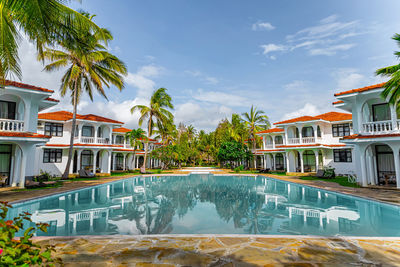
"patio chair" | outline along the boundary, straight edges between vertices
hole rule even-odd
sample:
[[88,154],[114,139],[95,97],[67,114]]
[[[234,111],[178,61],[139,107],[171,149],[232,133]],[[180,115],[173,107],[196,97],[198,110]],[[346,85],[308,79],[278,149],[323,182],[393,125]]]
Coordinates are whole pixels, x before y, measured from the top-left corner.
[[325,174],[324,170],[320,169],[319,169],[316,174],[316,177],[320,178],[324,178],[324,172]]
[[82,178],[92,178],[96,175],[91,172],[87,170],[82,169],[78,171],[79,177]]
[[27,177],[25,181],[25,187],[28,188],[36,188],[41,186],[40,182],[37,182],[33,181],[33,177]]
[[7,175],[1,175],[0,178],[0,183],[2,186],[3,187],[7,185],[8,177]]

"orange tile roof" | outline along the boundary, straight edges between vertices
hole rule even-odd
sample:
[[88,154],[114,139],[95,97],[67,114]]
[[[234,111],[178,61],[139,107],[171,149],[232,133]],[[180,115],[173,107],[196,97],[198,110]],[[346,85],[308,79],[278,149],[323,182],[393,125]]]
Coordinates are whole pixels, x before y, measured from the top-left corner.
[[278,148],[289,148],[306,147],[314,147],[318,146],[333,147],[343,147],[347,145],[343,144],[335,144],[331,145],[321,144],[300,144],[302,145],[298,144],[300,145],[291,145],[275,146]]
[[9,137],[15,137],[32,138],[51,138],[51,136],[43,135],[35,133],[27,132],[6,132],[0,131],[0,136]]
[[285,132],[284,131],[284,129],[278,128],[271,128],[273,129],[269,129],[258,132],[256,134],[271,133]]
[[[122,147],[118,145],[106,144],[82,144],[78,143],[73,145],[75,146],[73,147],[77,146],[81,146],[98,147],[107,147],[111,148],[116,147]],[[69,147],[69,144],[47,144],[44,146],[53,147]]]
[[353,93],[357,93],[371,90],[384,87],[386,83],[384,82],[385,83],[381,83],[373,85],[360,88],[350,90],[341,92],[334,94],[334,96],[339,96]]
[[344,101],[340,100],[332,103],[333,105],[338,104],[344,103]]
[[[41,113],[38,116],[39,119],[51,120],[62,121],[67,121],[72,119],[73,117],[73,113],[66,111],[55,111],[57,112]],[[118,121],[99,116],[92,114],[82,115],[78,114],[77,113],[76,118],[80,120],[85,120],[102,122],[119,124],[123,124],[124,123]]]
[[371,135],[365,135],[355,134],[348,136],[344,136],[343,139],[346,140],[352,139],[356,139],[360,138],[361,139],[376,138],[393,137],[400,137],[400,134],[394,133],[396,134],[389,134]]
[[45,99],[46,101],[59,102],[61,102],[59,100],[52,98],[49,97]]
[[352,114],[348,113],[333,112],[329,112],[320,115],[314,116],[303,116],[292,119],[287,120],[275,123],[273,124],[285,124],[299,122],[311,121],[320,120],[330,121],[332,122],[336,121],[351,120],[352,118]]
[[14,81],[6,80],[4,85],[8,86],[12,86],[20,88],[28,89],[33,90],[47,92],[52,93],[55,91],[48,89],[31,85]]
[[121,127],[117,128],[115,128],[114,127],[113,132],[122,133],[126,133],[132,131],[132,130],[127,128]]

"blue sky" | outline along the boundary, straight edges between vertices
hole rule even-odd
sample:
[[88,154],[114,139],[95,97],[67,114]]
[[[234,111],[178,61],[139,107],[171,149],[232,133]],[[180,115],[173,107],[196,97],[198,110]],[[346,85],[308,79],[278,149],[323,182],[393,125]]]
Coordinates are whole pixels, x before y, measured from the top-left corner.
[[[396,63],[393,53],[397,48],[391,37],[400,30],[400,21],[398,17],[400,2],[395,0],[379,0],[291,1],[287,0],[271,1],[205,0],[201,1],[185,0],[112,1],[108,0],[83,0],[82,3],[72,2],[72,8],[80,8],[98,16],[94,20],[100,25],[109,28],[114,36],[110,49],[128,65],[129,74],[126,79],[126,87],[121,94],[114,87],[108,91],[109,103],[97,96],[93,104],[85,98],[80,105],[79,113],[94,113],[125,121],[129,127],[137,127],[137,115],[129,114],[129,107],[139,103],[145,103],[155,88],[166,87],[174,99],[176,123],[192,124],[201,129],[212,130],[222,118],[249,110],[252,104],[265,111],[272,122],[300,115],[315,115],[332,110],[333,92],[374,84],[382,80],[373,74],[377,68]],[[34,47],[24,42],[21,46],[24,81],[58,90],[61,73],[48,74],[41,71],[40,63],[35,62]],[[56,109],[70,109],[69,100],[65,98]]]

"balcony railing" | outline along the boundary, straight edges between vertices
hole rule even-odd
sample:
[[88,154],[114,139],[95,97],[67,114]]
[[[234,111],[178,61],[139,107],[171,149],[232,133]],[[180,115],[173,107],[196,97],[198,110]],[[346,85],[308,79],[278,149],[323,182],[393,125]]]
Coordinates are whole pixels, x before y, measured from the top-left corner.
[[272,149],[273,148],[273,144],[271,143],[267,143],[265,146],[266,149]]
[[15,120],[5,119],[0,119],[0,131],[20,132],[22,132],[24,131],[24,121]]
[[290,145],[296,144],[300,144],[300,138],[288,138],[288,144],[292,144]]
[[99,138],[91,137],[81,136],[79,140],[79,137],[75,137],[75,142],[85,144],[110,144],[110,142],[109,138],[105,138],[97,137]]
[[[394,129],[393,128],[392,121],[379,121],[375,122],[369,122],[363,123],[363,133],[366,134],[383,134],[392,133]],[[397,123],[398,123],[399,126],[399,120]]]

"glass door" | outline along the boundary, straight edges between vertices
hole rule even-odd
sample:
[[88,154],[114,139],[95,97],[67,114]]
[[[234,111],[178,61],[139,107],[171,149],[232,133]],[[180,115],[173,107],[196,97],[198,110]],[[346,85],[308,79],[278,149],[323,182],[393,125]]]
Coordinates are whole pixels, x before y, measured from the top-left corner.
[[10,181],[11,158],[12,149],[12,145],[0,145],[0,177],[3,179],[7,179],[6,184],[9,185]]

